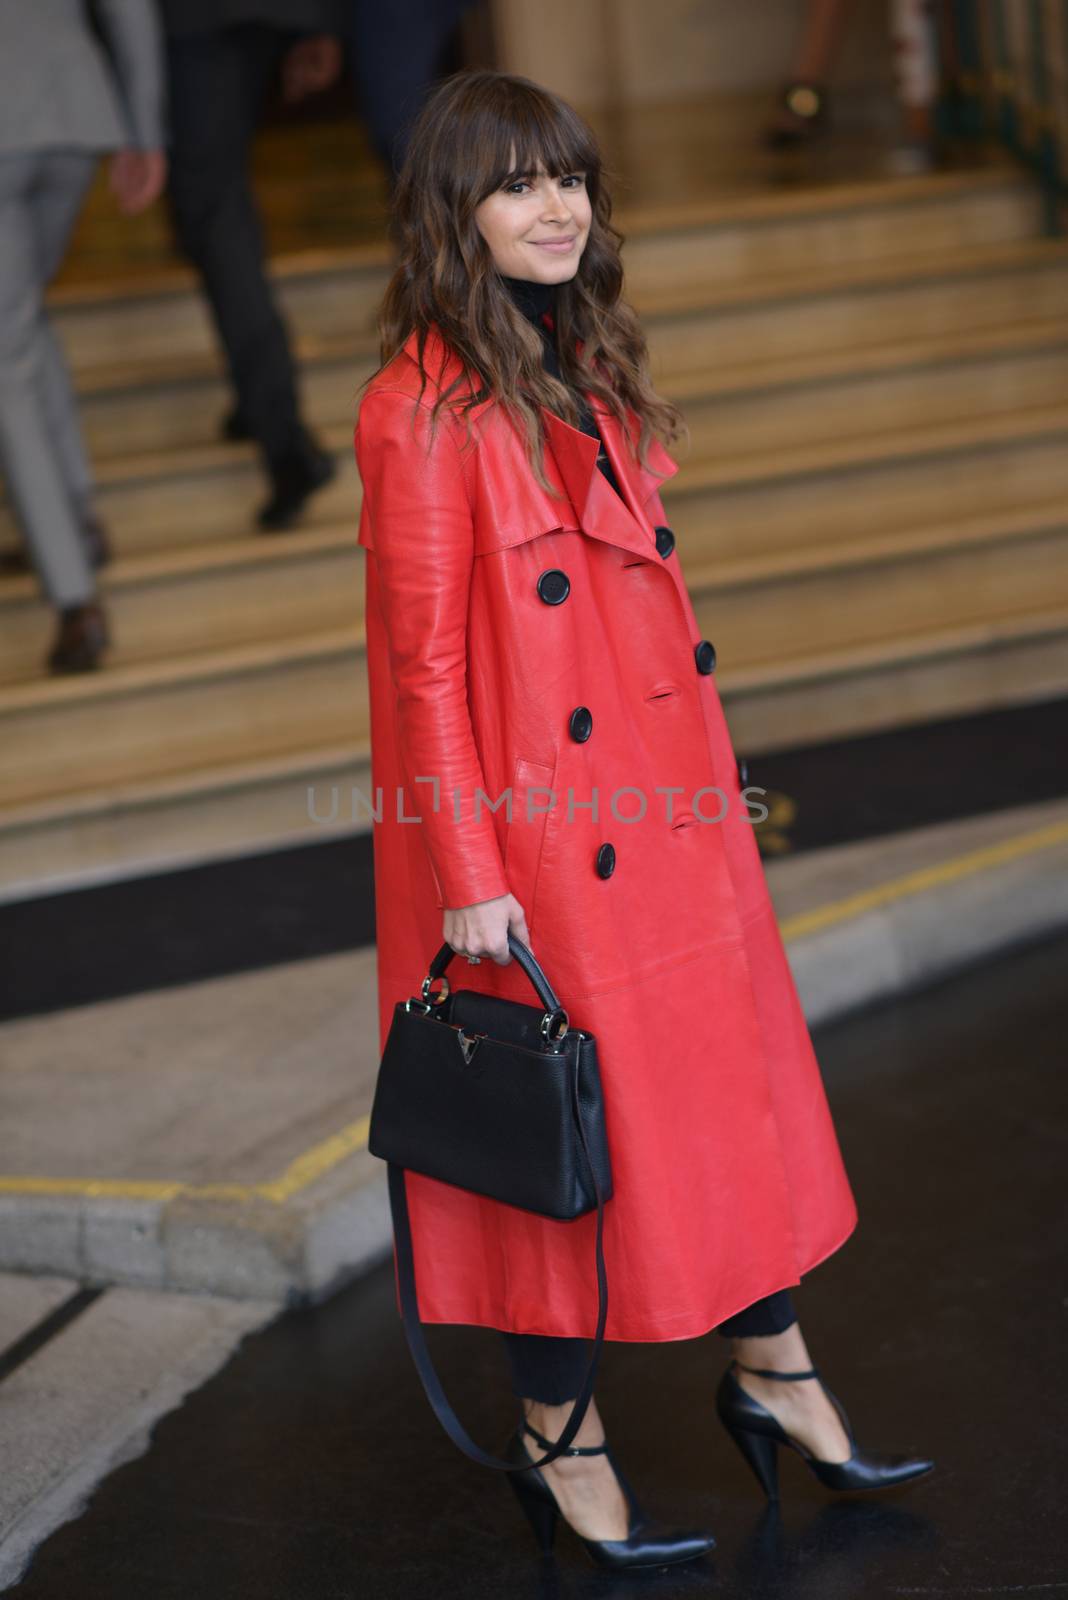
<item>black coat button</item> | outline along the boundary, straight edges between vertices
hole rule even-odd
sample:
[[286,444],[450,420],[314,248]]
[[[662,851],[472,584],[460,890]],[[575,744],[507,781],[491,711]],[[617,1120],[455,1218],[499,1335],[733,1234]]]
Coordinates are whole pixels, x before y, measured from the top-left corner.
[[711,641],[704,639],[699,642],[694,651],[697,668],[700,673],[707,675],[714,670],[716,662],[716,653]]
[[748,778],[748,770],[747,763],[744,757],[737,759],[737,771],[739,783],[743,788],[747,784]]
[[596,861],[596,869],[599,876],[606,878],[611,875],[615,867],[615,853],[614,846],[610,843],[605,843],[598,850]]
[[675,545],[675,537],[671,528],[666,526],[657,526],[655,530],[656,546],[661,557],[666,559],[671,553]]
[[566,573],[560,569],[547,569],[537,579],[537,590],[543,602],[553,605],[559,604],[566,599],[570,591],[570,582]]
[[592,714],[586,706],[577,706],[570,715],[568,725],[570,736],[577,742],[584,742],[591,736],[593,724]]

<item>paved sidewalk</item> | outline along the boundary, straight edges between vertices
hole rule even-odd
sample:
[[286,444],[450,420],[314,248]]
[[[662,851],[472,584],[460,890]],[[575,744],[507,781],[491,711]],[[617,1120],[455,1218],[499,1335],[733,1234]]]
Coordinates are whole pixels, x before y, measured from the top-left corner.
[[[377,1061],[374,948],[361,949],[9,1022],[0,1028],[0,1269],[56,1274],[80,1281],[288,1302],[320,1299],[388,1254],[391,1238],[384,1165],[365,1149]],[[917,986],[988,955],[1068,926],[1068,801],[1061,800],[802,854],[768,864],[769,883],[810,1025]]]
[[[0,1588],[17,1578],[34,1548],[55,1526],[81,1511],[94,1485],[112,1469],[148,1449],[153,1424],[198,1389],[227,1360],[244,1336],[272,1319],[279,1309],[274,1302],[110,1288],[0,1380]],[[57,1312],[79,1288],[72,1280],[0,1274],[0,1350],[8,1352],[49,1314]]]
[[[868,1449],[923,1451],[937,1463],[933,1475],[894,1492],[852,1499],[825,1492],[793,1452],[781,1452],[782,1506],[776,1515],[713,1412],[713,1393],[727,1353],[722,1337],[605,1346],[597,1401],[621,1463],[652,1513],[711,1525],[718,1548],[693,1566],[616,1577],[596,1571],[567,1527],[558,1529],[555,1563],[543,1563],[504,1477],[463,1459],[427,1405],[397,1315],[390,1263],[384,1263],[321,1305],[294,1307],[247,1334],[218,1371],[157,1421],[146,1450],[139,1435],[82,1509],[22,1514],[21,1534],[42,1540],[14,1593],[21,1600],[587,1600],[713,1596],[718,1600],[967,1600],[1063,1594],[1068,1561],[1063,1501],[1064,1396],[1057,1217],[1065,1159],[1064,987],[1068,934],[820,1029],[815,1039],[861,1220],[854,1236],[793,1291],[811,1354]],[[19,1432],[0,1427],[0,1484],[9,1478],[28,1427],[34,1458],[53,1450],[61,1479],[84,1486],[90,1469],[76,1469],[77,1420],[95,1410],[112,1440],[168,1382],[149,1347],[159,1338],[187,1384],[194,1337],[205,1371],[257,1309],[246,1303],[113,1289],[0,1387]],[[503,1350],[494,1329],[443,1325],[427,1333],[446,1392],[476,1440],[498,1451],[515,1421]],[[1031,1312],[1021,1359],[1022,1308]]]

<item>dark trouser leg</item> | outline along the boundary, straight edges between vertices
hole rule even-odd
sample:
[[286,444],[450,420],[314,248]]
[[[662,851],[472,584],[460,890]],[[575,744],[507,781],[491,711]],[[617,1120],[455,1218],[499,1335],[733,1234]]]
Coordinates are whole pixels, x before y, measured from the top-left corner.
[[351,71],[359,106],[375,150],[393,175],[399,171],[404,159],[412,123],[438,73],[444,48],[468,0],[393,0],[386,6],[379,0],[350,0],[351,28]]
[[512,1373],[512,1387],[515,1395],[548,1404],[563,1404],[574,1400],[580,1391],[592,1348],[592,1341],[586,1339],[501,1332]]
[[167,41],[172,133],[169,198],[179,244],[199,270],[238,397],[241,416],[272,467],[301,445],[296,379],[285,326],[274,302],[266,272],[262,231],[248,173],[249,148],[271,75],[291,36],[283,31],[255,23]]
[[[572,1402],[579,1392],[589,1359],[592,1342],[585,1339],[501,1332],[512,1373],[512,1389],[517,1396],[556,1405]],[[798,1320],[789,1291],[782,1290],[762,1298],[716,1327],[715,1331],[726,1337],[747,1337],[773,1335],[783,1331]]]
[[748,1337],[773,1335],[784,1331],[798,1320],[789,1291],[784,1289],[762,1298],[716,1327],[715,1331],[725,1337]]

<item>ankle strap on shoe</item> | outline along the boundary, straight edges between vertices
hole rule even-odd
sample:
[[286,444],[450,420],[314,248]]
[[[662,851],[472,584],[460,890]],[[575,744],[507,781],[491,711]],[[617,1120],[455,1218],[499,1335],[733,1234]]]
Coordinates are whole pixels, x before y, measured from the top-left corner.
[[757,1369],[740,1362],[737,1358],[733,1358],[734,1364],[747,1372],[774,1380],[791,1381],[819,1376],[818,1368],[813,1367],[804,1371],[790,1372],[779,1371],[772,1369]]
[[[607,1444],[603,1443],[597,1446],[586,1447],[568,1446],[560,1453],[575,1456],[587,1456],[604,1453],[607,1449]],[[551,1450],[555,1442],[550,1440],[536,1430],[525,1418],[522,1426],[536,1441],[543,1450]]]

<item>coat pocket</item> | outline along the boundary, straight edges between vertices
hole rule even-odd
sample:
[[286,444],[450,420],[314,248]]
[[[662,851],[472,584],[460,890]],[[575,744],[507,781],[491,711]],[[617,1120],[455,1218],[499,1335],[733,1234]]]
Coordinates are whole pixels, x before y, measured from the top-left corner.
[[504,868],[509,889],[523,908],[529,932],[532,924],[538,873],[550,816],[560,799],[551,791],[555,765],[519,757],[516,762],[512,782],[511,821],[506,824],[503,858]]

